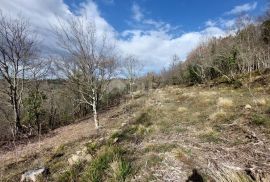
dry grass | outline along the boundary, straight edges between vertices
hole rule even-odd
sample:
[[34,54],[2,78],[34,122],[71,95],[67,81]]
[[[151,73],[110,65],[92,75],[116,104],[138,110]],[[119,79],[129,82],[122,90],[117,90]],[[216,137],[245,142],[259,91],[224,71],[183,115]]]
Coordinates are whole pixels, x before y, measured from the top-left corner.
[[257,98],[253,100],[254,103],[259,106],[264,106],[268,103],[267,102],[266,98]]
[[[264,111],[268,105],[267,95],[261,91],[252,93],[259,100],[263,98],[260,105],[264,105],[258,113],[253,103],[252,109],[245,109],[245,106],[252,103],[253,98],[248,90],[241,89],[234,90],[214,88],[209,89],[198,87],[179,88],[175,87],[165,87],[167,88],[150,91],[147,95],[142,93],[140,97],[135,98],[133,104],[127,103],[120,108],[126,112],[118,112],[113,121],[110,117],[101,115],[105,131],[116,136],[119,140],[111,145],[122,145],[127,151],[132,150],[128,157],[132,159],[132,168],[136,172],[130,181],[185,181],[191,176],[193,169],[199,169],[200,174],[210,181],[242,181],[247,182],[250,178],[243,170],[247,166],[255,166],[261,171],[263,171],[263,175],[270,174],[269,168],[270,162],[265,160],[269,157],[267,152],[270,145],[268,141],[269,134],[263,130],[269,113]],[[51,140],[48,144],[55,142],[57,146],[65,140],[73,141],[73,138],[80,138],[88,135],[93,131],[88,129],[93,125],[87,122],[83,122],[79,124],[66,127],[59,131],[53,140],[49,138],[43,141]],[[108,165],[108,170],[114,179],[119,177],[125,171],[123,163],[117,159],[112,159]],[[232,145],[236,139],[245,140],[238,145]],[[235,168],[229,168],[223,165],[225,163],[230,164]],[[121,128],[121,121],[125,121],[127,124]],[[140,117],[143,113],[150,116],[151,117]],[[255,114],[260,115],[257,117],[251,117]],[[75,135],[68,136],[72,131]],[[266,118],[261,118],[262,112]],[[114,123],[119,123],[116,128]]]
[[[26,145],[18,145],[15,150],[6,152],[4,153],[0,153],[0,158],[1,162],[0,167],[14,162],[23,160],[28,157],[38,154],[51,149],[56,148],[62,145],[81,140],[82,139],[91,137],[96,134],[96,131],[94,123],[91,117],[90,119],[83,121],[79,123],[73,124],[59,128],[55,130],[48,136],[43,136],[40,142],[29,143]],[[116,122],[108,122],[112,120],[108,118],[116,111],[113,110],[109,113],[105,113],[101,115],[100,125],[105,127],[100,131],[104,131],[112,128],[118,123]],[[120,122],[120,120],[117,121]]]
[[219,97],[221,98],[218,98],[217,104],[219,107],[223,107],[228,108],[233,106],[233,101],[231,99],[227,98]]
[[209,116],[209,119],[212,121],[214,121],[220,118],[222,118],[226,116],[226,112],[221,109],[213,113]]
[[185,112],[189,110],[185,107],[178,107],[177,111],[180,112]]
[[212,97],[217,95],[217,92],[215,91],[200,91],[199,94],[200,96],[205,97]]
[[186,92],[182,94],[182,96],[190,98],[192,98],[196,97],[197,94],[194,92]]

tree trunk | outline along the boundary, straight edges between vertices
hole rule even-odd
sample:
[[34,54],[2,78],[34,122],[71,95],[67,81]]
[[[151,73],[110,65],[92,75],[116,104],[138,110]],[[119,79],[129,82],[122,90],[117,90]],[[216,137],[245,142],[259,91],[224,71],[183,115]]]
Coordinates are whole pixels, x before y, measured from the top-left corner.
[[96,101],[94,99],[93,103],[93,107],[92,105],[93,109],[93,113],[96,130],[97,129],[99,128],[99,122],[98,118],[97,109]]
[[16,135],[17,133],[22,131],[22,126],[20,121],[20,117],[18,104],[15,98],[14,100],[13,107],[14,115],[14,119],[15,125]]
[[94,120],[95,124],[95,128],[98,129],[99,129],[99,123],[97,109],[97,100],[98,100],[97,96],[98,96],[95,90],[93,88],[92,93],[93,91],[93,96],[94,96],[92,105],[93,113]]
[[134,100],[133,89],[133,82],[131,80],[130,85],[130,93],[132,100]]

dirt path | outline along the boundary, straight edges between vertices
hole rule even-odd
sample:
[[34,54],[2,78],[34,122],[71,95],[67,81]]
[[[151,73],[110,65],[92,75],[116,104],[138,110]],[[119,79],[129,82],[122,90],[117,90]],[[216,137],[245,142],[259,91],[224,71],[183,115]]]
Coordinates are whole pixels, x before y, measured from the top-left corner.
[[[12,163],[20,161],[30,156],[34,156],[36,154],[50,150],[57,147],[68,143],[77,141],[84,138],[88,138],[96,134],[96,131],[94,123],[91,118],[80,122],[62,127],[55,130],[47,136],[44,136],[39,143],[38,141],[26,144],[16,146],[16,150],[10,151],[4,153],[0,153],[0,167],[2,167]],[[100,122],[101,126],[105,126],[101,130],[101,132],[106,132],[107,129],[112,127],[113,124],[117,124],[114,122],[107,122],[112,120],[109,115],[115,111],[113,109],[106,113],[100,115]]]

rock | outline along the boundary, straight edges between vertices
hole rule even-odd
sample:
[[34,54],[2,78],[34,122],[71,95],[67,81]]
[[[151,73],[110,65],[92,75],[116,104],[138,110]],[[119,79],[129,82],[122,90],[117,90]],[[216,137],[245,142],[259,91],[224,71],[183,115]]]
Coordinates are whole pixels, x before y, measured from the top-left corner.
[[88,155],[85,155],[84,159],[88,162],[92,160],[92,156],[90,154],[86,154]]
[[70,165],[74,165],[76,163],[80,161],[80,156],[76,154],[72,154],[71,158],[68,159],[68,161]]
[[118,138],[114,138],[113,143],[117,143],[119,139]]
[[99,142],[103,142],[105,140],[104,137],[102,137],[98,139]]
[[69,165],[71,165],[71,166],[79,162],[84,161],[88,161],[88,162],[92,160],[92,156],[89,154],[87,154],[87,148],[85,149],[84,147],[82,151],[77,151],[76,154],[72,154],[72,155],[68,160]]
[[247,104],[245,107],[246,110],[249,110],[253,107],[251,105]]
[[41,168],[40,168],[33,170],[28,171],[23,174],[22,174],[21,178],[21,182],[30,182],[28,181],[36,182],[38,176],[48,173],[48,169],[43,167]]
[[127,125],[127,124],[128,123],[124,122],[120,125],[123,127]]
[[88,147],[84,147],[82,150],[82,153],[86,153],[88,149],[86,148]]

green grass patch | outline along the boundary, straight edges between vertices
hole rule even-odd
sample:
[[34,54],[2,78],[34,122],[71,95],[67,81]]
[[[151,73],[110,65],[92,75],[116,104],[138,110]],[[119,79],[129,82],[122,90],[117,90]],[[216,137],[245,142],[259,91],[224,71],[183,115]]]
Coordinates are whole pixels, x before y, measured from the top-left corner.
[[151,116],[147,113],[142,113],[133,123],[132,125],[126,127],[121,130],[114,132],[111,136],[110,142],[111,144],[113,140],[117,138],[117,141],[120,142],[126,141],[130,142],[136,142],[142,141],[142,140],[147,134],[151,132],[151,129],[148,127],[152,125],[151,120]]
[[144,127],[148,127],[152,124],[151,121],[151,117],[149,113],[150,112],[143,112],[136,120],[134,124],[138,124],[136,125],[140,124],[146,126]]
[[84,145],[87,147],[87,153],[92,154],[90,155],[94,155],[97,151],[103,144],[101,142],[93,141],[94,142],[89,142]]
[[111,181],[116,182],[123,182],[125,181],[127,176],[131,173],[131,167],[130,163],[126,161],[121,158],[116,158],[110,165],[110,169],[112,178]]
[[72,166],[64,172],[58,176],[58,177],[57,181],[60,182],[64,182],[71,181],[69,182],[75,181],[73,182],[78,181],[79,181],[81,173],[83,172],[85,164],[84,162],[78,162]]
[[261,126],[270,127],[270,120],[269,116],[264,115],[260,114],[254,114],[252,117],[251,122],[252,120],[252,124],[254,124],[258,126]]
[[[123,157],[125,153],[122,149],[116,146],[106,146],[101,148],[98,152],[96,157],[85,170],[82,179],[82,181],[88,182],[89,181],[94,182],[98,182],[103,181],[111,176],[116,179],[122,179],[119,181],[125,181],[125,180],[127,176],[130,172],[130,166],[128,162]],[[118,171],[110,175],[108,172],[109,167],[110,169],[110,164],[114,162],[114,161],[118,161],[117,170],[112,170],[114,171]]]
[[160,164],[163,160],[164,159],[160,156],[156,154],[153,153],[151,154],[150,155],[146,157],[145,162],[146,160],[147,167],[155,166],[156,165]]
[[203,141],[211,143],[218,143],[222,141],[219,137],[219,133],[214,131],[210,132],[204,134],[201,134],[200,137]]

